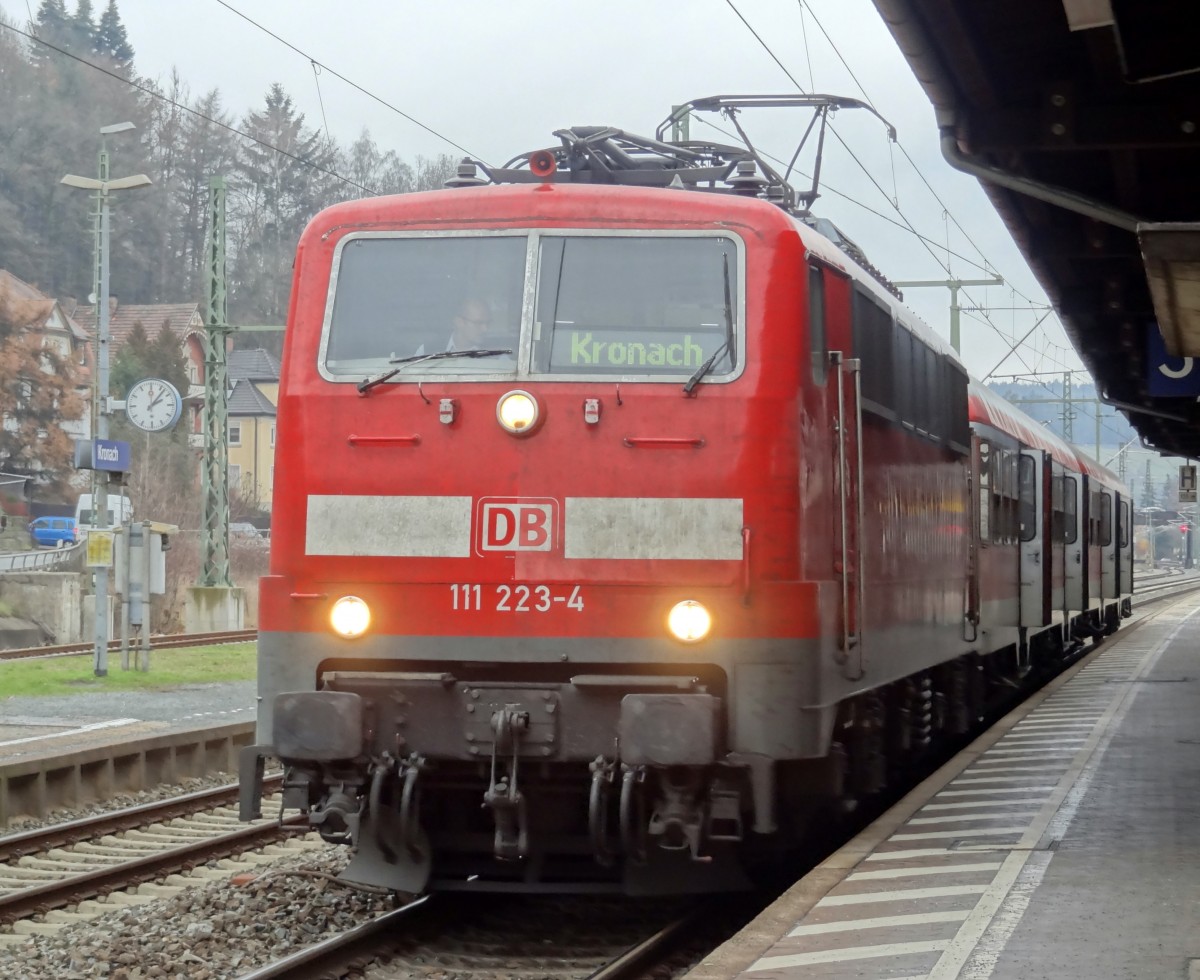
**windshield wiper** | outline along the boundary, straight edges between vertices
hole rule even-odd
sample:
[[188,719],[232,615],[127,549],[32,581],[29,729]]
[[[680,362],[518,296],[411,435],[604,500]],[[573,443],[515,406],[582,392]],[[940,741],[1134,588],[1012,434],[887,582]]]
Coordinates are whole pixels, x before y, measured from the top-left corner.
[[723,253],[724,313],[726,332],[726,339],[714,352],[696,371],[683,386],[684,394],[690,394],[695,387],[707,374],[712,368],[717,359],[725,352],[729,352],[731,356],[731,364],[736,355],[733,348],[735,339],[734,332],[731,293],[729,272],[728,253]]
[[471,349],[458,351],[445,351],[390,359],[389,363],[398,365],[379,374],[362,380],[356,386],[359,393],[363,394],[375,387],[389,380],[410,364],[431,360],[459,357],[477,358],[490,356],[511,355],[512,349]]

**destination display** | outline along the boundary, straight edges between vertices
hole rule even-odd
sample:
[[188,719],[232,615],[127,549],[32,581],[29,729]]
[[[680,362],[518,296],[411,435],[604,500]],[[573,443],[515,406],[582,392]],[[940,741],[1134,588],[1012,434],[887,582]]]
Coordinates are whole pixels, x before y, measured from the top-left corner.
[[[692,373],[725,343],[726,331],[714,324],[712,330],[648,330],[594,327],[589,328],[555,324],[547,369],[549,373],[601,373],[677,375]],[[720,374],[729,369],[729,355],[723,355],[713,366],[712,374]]]

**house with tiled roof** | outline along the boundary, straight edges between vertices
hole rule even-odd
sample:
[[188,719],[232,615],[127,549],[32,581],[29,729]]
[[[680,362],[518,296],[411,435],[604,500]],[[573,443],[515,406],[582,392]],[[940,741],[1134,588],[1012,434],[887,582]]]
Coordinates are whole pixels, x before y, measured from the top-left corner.
[[268,352],[263,349],[230,351],[227,356],[227,374],[231,386],[228,398],[228,461],[229,486],[237,492],[243,501],[260,510],[270,511],[273,486],[274,454],[276,426],[276,410],[280,373],[279,362]]
[[77,365],[76,378],[76,390],[84,404],[84,411],[81,418],[72,420],[60,420],[60,427],[73,439],[89,438],[91,429],[91,403],[92,353],[89,333],[62,303],[41,293],[37,288],[5,270],[0,270],[0,289],[21,319],[38,325],[34,328],[42,335],[42,345]]
[[[203,396],[205,353],[205,326],[199,303],[167,304],[121,304],[116,297],[109,297],[109,312],[110,358],[114,358],[139,322],[149,340],[154,340],[164,325],[178,337],[189,381],[189,396]],[[93,306],[80,306],[73,315],[81,326],[92,336],[97,328],[97,308]],[[124,397],[124,392],[111,392],[114,397]]]

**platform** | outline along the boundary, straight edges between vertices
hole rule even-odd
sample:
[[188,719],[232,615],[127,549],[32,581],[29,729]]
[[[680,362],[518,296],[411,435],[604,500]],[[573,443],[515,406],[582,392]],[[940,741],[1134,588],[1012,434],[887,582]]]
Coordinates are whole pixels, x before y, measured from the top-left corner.
[[833,978],[905,980],[1001,980],[1139,978],[1200,980],[1200,598],[1190,596],[1131,624],[991,729],[871,826],[794,885],[762,915],[690,972],[684,980],[827,980]]

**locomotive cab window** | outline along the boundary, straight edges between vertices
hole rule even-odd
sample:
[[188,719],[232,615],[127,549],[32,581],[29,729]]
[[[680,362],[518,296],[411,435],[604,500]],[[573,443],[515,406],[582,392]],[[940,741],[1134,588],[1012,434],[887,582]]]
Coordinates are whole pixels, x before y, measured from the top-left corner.
[[[325,339],[324,366],[332,375],[379,371],[391,363],[404,369],[399,379],[432,371],[462,373],[514,373],[518,349],[527,243],[526,237],[496,235],[388,237],[367,235],[346,240],[339,248],[334,269],[333,297]],[[402,359],[471,349],[508,350],[513,353],[488,357],[461,357],[397,363]]]
[[596,236],[541,235],[537,294],[533,327],[533,374],[611,376],[659,380],[689,377],[712,361],[704,377],[707,382],[732,374],[740,359],[738,339],[738,257],[734,242],[728,238],[669,236]]

